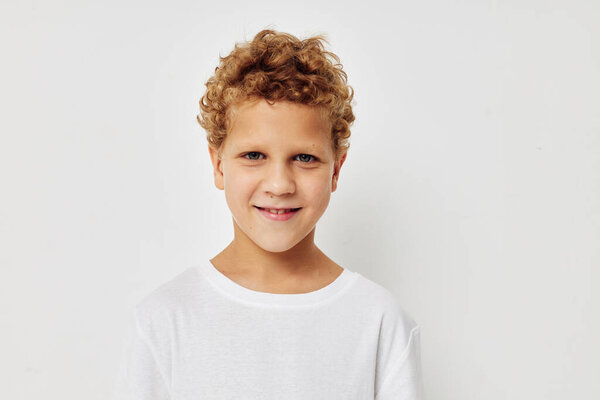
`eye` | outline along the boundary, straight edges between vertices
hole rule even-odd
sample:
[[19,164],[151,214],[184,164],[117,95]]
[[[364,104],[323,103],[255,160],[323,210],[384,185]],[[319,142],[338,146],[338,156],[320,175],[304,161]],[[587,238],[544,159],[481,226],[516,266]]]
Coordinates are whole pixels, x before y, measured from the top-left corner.
[[[252,152],[248,152],[241,156],[249,160],[259,160],[259,158],[254,158],[254,157],[262,155],[262,153],[254,151]],[[306,154],[299,154],[295,157],[304,157],[300,160],[304,163],[309,163],[312,161],[316,160],[316,157],[312,155]]]
[[[245,156],[252,155],[259,155],[263,153],[257,152],[250,152],[243,155],[243,157],[247,158],[247,157]],[[248,158],[250,160],[256,160],[258,159],[252,158]]]
[[[317,159],[315,158],[317,157],[307,154],[299,154],[298,156],[297,154],[297,158],[299,156],[304,156],[311,157],[311,160]],[[310,161],[306,162],[309,163]]]

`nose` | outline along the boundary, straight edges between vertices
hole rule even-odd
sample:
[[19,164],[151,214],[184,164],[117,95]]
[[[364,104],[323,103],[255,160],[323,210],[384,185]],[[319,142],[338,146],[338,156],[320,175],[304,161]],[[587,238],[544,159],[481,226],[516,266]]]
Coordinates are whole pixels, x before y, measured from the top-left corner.
[[264,187],[265,191],[276,196],[280,196],[295,192],[295,181],[293,173],[285,163],[271,163],[270,167],[265,169],[265,175],[263,179]]

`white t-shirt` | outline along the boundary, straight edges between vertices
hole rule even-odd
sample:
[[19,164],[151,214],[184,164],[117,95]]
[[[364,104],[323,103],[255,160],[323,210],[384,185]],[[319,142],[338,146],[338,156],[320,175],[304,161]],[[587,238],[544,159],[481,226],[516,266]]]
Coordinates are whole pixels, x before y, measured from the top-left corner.
[[131,317],[115,388],[116,400],[175,400],[242,399],[295,400],[334,399],[422,400],[423,392],[420,352],[420,327],[402,308],[388,290],[358,273],[345,269],[332,283],[316,291],[298,294],[278,294],[255,291],[240,285],[227,277],[207,261],[190,267],[143,298],[131,311]]

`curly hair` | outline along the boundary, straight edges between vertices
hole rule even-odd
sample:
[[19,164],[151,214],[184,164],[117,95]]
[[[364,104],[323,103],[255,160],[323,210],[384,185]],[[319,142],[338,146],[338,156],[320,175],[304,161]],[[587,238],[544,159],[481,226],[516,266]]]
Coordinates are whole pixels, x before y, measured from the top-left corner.
[[215,69],[215,74],[206,81],[207,90],[200,100],[200,113],[197,117],[197,122],[207,131],[207,140],[212,148],[219,151],[229,129],[232,107],[244,101],[263,98],[271,104],[277,101],[288,101],[320,107],[331,123],[332,146],[337,157],[342,149],[349,149],[350,126],[355,118],[352,110],[353,88],[347,84],[347,75],[343,70],[338,56],[324,49],[323,42],[330,44],[321,34],[302,40],[290,34],[266,29],[256,34],[251,42],[237,43],[229,55],[219,58],[220,64]]

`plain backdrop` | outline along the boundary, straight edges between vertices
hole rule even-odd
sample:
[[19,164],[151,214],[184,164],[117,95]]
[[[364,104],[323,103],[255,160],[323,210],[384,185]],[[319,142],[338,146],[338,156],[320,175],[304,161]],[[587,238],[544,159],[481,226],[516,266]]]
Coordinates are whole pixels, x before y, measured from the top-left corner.
[[228,54],[236,42],[251,39],[262,28],[272,28],[303,37],[325,33],[356,91],[351,145],[338,188],[316,230],[316,244],[336,262],[387,287],[421,326],[424,380],[427,400],[599,399],[600,275],[600,3],[593,1],[301,1],[10,1],[0,5],[0,266],[0,399],[110,399],[121,350],[128,308],[159,285],[194,264],[215,256],[232,240],[233,225],[223,192],[215,188],[204,130],[197,124],[198,102],[220,56]]

